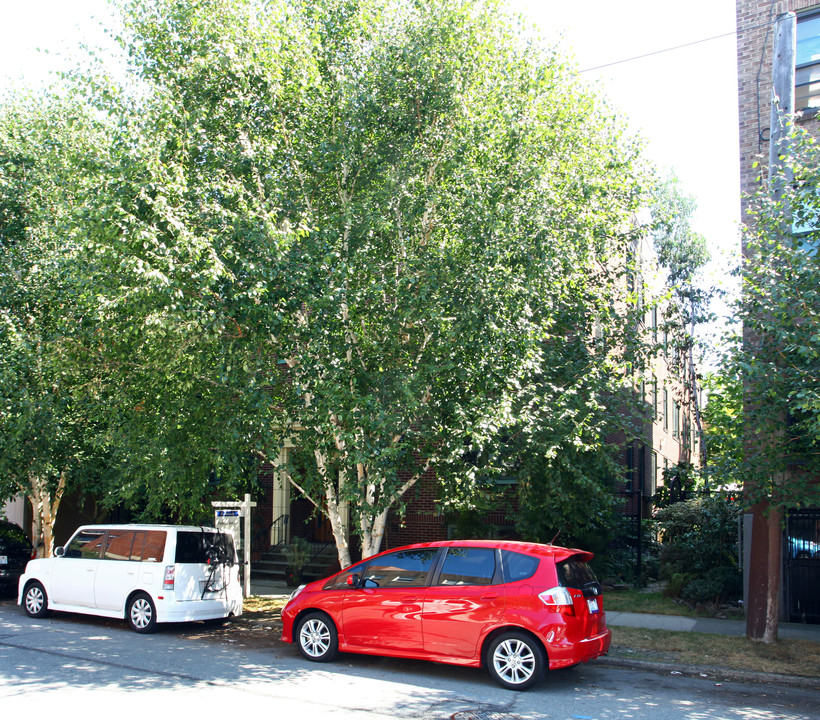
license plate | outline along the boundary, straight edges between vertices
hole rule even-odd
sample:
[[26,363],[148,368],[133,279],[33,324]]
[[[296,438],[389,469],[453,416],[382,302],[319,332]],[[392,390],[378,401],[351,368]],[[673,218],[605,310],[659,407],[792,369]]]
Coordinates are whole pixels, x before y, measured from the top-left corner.
[[0,555],[0,565],[4,565],[8,564],[8,557],[5,555]]
[[596,613],[599,611],[599,607],[597,598],[587,598],[587,602],[590,613]]

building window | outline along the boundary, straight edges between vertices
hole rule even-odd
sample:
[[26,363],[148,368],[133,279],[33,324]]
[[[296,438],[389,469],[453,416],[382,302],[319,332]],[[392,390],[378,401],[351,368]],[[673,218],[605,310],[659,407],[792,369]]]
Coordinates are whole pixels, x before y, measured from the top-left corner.
[[656,345],[658,341],[658,308],[653,306],[651,313],[651,322],[653,341]]
[[633,489],[634,465],[634,448],[631,442],[625,446],[625,479],[626,485],[625,490],[630,493]]
[[795,109],[801,109],[820,106],[820,12],[797,17],[796,67],[795,94]]
[[657,491],[658,465],[658,456],[656,451],[652,451],[651,466],[650,473],[651,471],[650,483],[651,481],[650,494],[655,495]]
[[663,424],[664,430],[669,431],[669,400],[668,391],[665,387],[663,393]]
[[795,183],[795,197],[791,204],[792,224],[791,231],[794,236],[795,248],[801,250],[811,256],[816,256],[818,252],[818,239],[816,233],[820,228],[820,194],[817,187],[807,184]]
[[677,401],[673,401],[673,437],[677,438],[680,436],[681,422],[680,405]]
[[652,390],[653,419],[658,421],[659,415],[659,401],[658,384],[657,379],[653,379]]

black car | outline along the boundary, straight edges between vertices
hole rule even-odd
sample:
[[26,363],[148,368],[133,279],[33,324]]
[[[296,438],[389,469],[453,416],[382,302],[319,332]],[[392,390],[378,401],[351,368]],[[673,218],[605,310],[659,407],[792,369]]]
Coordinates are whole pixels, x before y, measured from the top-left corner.
[[19,578],[23,573],[28,562],[34,555],[34,550],[23,530],[17,525],[6,520],[0,519],[0,593],[5,594],[16,592]]

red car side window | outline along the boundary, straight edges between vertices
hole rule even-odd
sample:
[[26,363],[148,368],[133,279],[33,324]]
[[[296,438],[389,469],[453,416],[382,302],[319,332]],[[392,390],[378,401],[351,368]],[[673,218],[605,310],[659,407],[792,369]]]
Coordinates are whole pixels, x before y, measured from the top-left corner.
[[438,585],[492,585],[496,567],[496,550],[489,548],[460,548],[456,547],[448,549],[438,581]]
[[438,550],[434,548],[425,548],[409,551],[399,551],[376,558],[370,561],[365,572],[366,587],[420,587],[426,585],[429,573],[437,556]]

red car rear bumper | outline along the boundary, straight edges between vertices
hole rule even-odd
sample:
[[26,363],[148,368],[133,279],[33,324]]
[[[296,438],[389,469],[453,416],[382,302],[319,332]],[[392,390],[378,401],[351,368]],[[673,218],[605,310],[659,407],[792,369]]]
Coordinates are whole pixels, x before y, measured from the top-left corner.
[[549,659],[549,669],[552,670],[567,667],[588,661],[607,653],[611,644],[611,631],[607,629],[600,634],[569,645],[560,646],[550,645],[546,647]]

